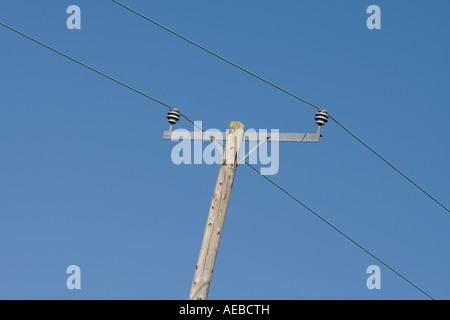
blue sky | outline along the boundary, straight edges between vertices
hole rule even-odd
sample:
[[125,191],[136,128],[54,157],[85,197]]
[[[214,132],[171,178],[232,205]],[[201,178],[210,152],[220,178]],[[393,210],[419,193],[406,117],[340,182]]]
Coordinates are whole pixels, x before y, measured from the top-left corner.
[[[160,139],[168,126],[165,108],[1,27],[0,74],[1,94],[0,127],[0,299],[187,299],[189,293],[218,170],[218,165],[173,165],[169,154],[176,143]],[[123,3],[263,77],[329,111],[338,120],[445,205],[450,205],[449,192],[450,128],[446,121],[450,115],[448,88],[450,82],[449,1],[348,1],[143,1],[123,0]],[[25,33],[180,110],[194,120],[203,120],[203,127],[225,130],[231,121],[241,121],[249,129],[278,129],[282,132],[316,132],[313,108],[259,81],[157,27],[108,0],[86,1],[14,1],[0,2],[0,21]],[[427,299],[426,296],[318,219],[245,165],[238,167],[209,295],[209,299]],[[319,144],[280,144],[280,170],[272,179],[436,299],[450,299],[449,213],[413,186],[331,121],[322,130],[324,136]],[[81,7],[82,30],[68,30],[66,8],[73,3]],[[368,30],[366,8],[375,3],[382,11],[382,30]],[[66,289],[66,267],[76,264],[81,268],[81,290]],[[374,264],[381,267],[381,290],[368,290],[366,268]],[[192,125],[182,119],[176,127],[193,130]]]

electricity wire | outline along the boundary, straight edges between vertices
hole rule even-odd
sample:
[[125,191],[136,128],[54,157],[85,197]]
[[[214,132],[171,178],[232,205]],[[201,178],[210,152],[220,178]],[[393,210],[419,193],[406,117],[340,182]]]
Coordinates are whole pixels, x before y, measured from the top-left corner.
[[[1,25],[34,42],[62,56],[90,70],[112,81],[145,97],[167,108],[172,109],[172,107],[165,103],[147,94],[124,83],[86,64],[65,54],[62,52],[53,48],[50,46],[41,42],[34,38],[23,33],[18,30],[11,27],[1,22],[0,21],[0,25]],[[195,125],[193,121],[180,112],[181,116],[191,123]]]
[[[161,24],[131,8],[115,0],[111,0],[115,3],[161,28],[182,39],[208,53],[218,58],[242,71],[275,88],[296,99],[301,101],[318,110],[322,109],[314,104],[271,82],[261,77],[237,64],[204,47]],[[337,124],[376,156],[382,160],[403,177],[449,213],[450,211],[447,207],[426,191],[387,160],[378,153],[366,143],[352,132],[346,127],[335,119],[331,114],[330,118]]]
[[327,220],[313,210],[285,189],[268,177],[260,172],[260,171],[246,161],[244,162],[252,169],[258,173],[262,176],[273,185],[291,198],[306,209],[313,214],[318,218],[336,231],[365,252],[375,259],[404,280],[411,285],[431,299],[435,300],[433,297],[423,290],[416,285],[386,263],[361,245],[346,234]]

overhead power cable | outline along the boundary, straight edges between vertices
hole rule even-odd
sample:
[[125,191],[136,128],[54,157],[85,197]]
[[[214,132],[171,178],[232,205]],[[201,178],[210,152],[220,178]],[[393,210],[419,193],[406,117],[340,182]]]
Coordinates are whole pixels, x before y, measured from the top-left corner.
[[313,214],[318,218],[336,231],[365,252],[382,264],[401,278],[421,292],[431,299],[435,300],[432,296],[427,293],[390,266],[361,245],[331,223],[313,210],[285,189],[268,177],[260,172],[260,171],[246,161],[244,162],[252,169],[258,173],[262,176],[273,185],[291,198],[306,209]]
[[121,6],[152,23],[165,30],[180,38],[201,49],[218,58],[239,69],[264,82],[303,102],[319,110],[320,108],[309,102],[284,89],[265,79],[236,64],[229,60],[206,48],[196,43],[174,31],[155,21],[138,12],[123,4],[117,1],[113,0],[112,1]]
[[[307,206],[297,198],[283,188],[258,170],[246,161],[245,162],[247,166],[248,166],[272,184],[297,202],[317,217],[353,243],[358,247],[381,263],[400,277],[428,297],[434,300],[434,298],[416,285],[398,272],[376,256],[362,246],[343,232]],[[1,25],[34,42],[48,49],[96,73],[121,85],[143,96],[168,108],[172,110],[173,108],[166,104],[122,82],[79,61],[35,39],[5,24],[0,22]],[[197,125],[186,116],[180,113],[188,121],[204,132],[206,131]]]
[[[115,0],[111,0],[115,3],[161,28],[182,39],[208,53],[216,57],[240,70],[265,83],[283,92],[296,99],[301,101],[318,110],[322,109],[312,103],[269,81],[261,77],[237,64],[204,47],[161,24],[131,8]],[[450,213],[450,211],[447,207],[426,191],[387,160],[378,153],[366,143],[352,132],[349,129],[339,122],[330,114],[330,118],[337,124],[354,138],[375,155],[382,160],[392,168],[436,203]]]
[[[29,36],[1,22],[0,21],[0,25],[1,25],[28,39],[33,41],[38,44],[66,58],[94,72],[108,79],[113,81],[118,84],[139,94],[167,108],[172,109],[172,107],[161,101],[149,95],[126,84],[98,70],[94,68],[89,66],[84,63],[65,54]],[[187,117],[182,113],[180,113],[181,116],[194,125],[194,122]]]

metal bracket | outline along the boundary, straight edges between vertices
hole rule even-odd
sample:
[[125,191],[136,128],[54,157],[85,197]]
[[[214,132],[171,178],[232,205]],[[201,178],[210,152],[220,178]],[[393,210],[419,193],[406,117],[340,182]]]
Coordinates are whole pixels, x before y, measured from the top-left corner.
[[251,150],[243,157],[238,161],[237,165],[239,165],[254,152],[258,149],[261,145],[270,140],[270,137],[266,137],[268,138],[264,140],[262,140]]
[[[256,141],[259,143],[243,157],[238,160],[237,166],[243,162],[254,152],[265,143],[269,141],[274,142],[306,142],[315,143],[319,142],[321,136],[319,125],[317,133],[273,133],[265,132],[261,133],[257,132],[248,132],[244,133],[243,141]],[[163,140],[170,140],[174,141],[183,140],[206,141],[213,141],[217,149],[223,157],[224,145],[219,144],[218,140],[225,141],[229,131],[225,132],[203,131],[188,131],[184,129],[170,130],[172,125],[169,130],[163,132]]]
[[[273,142],[319,142],[321,135],[319,130],[317,133],[281,133],[273,134],[268,132],[264,133],[253,132],[244,134],[244,141],[252,141],[265,142],[269,139]],[[198,131],[194,132],[190,132],[182,129],[178,129],[173,131],[164,131],[163,136],[163,140],[172,140],[176,141],[182,139],[191,140],[195,140],[210,141],[214,139],[219,139],[225,142],[227,133],[225,132],[202,132]]]
[[215,144],[216,147],[219,152],[220,152],[221,156],[223,156],[223,152],[224,146],[219,144],[219,142],[214,138],[216,137],[211,137],[211,139]]

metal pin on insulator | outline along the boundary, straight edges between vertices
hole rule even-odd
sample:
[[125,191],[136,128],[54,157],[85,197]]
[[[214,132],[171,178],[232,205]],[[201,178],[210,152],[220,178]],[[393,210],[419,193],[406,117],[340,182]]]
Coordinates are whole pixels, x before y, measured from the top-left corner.
[[320,110],[317,114],[316,112],[315,118],[316,122],[319,126],[323,126],[324,124],[328,122],[329,115],[328,114],[326,110]]
[[180,113],[177,108],[173,108],[168,112],[167,117],[168,121],[171,125],[176,124],[177,120],[178,122],[180,118]]

